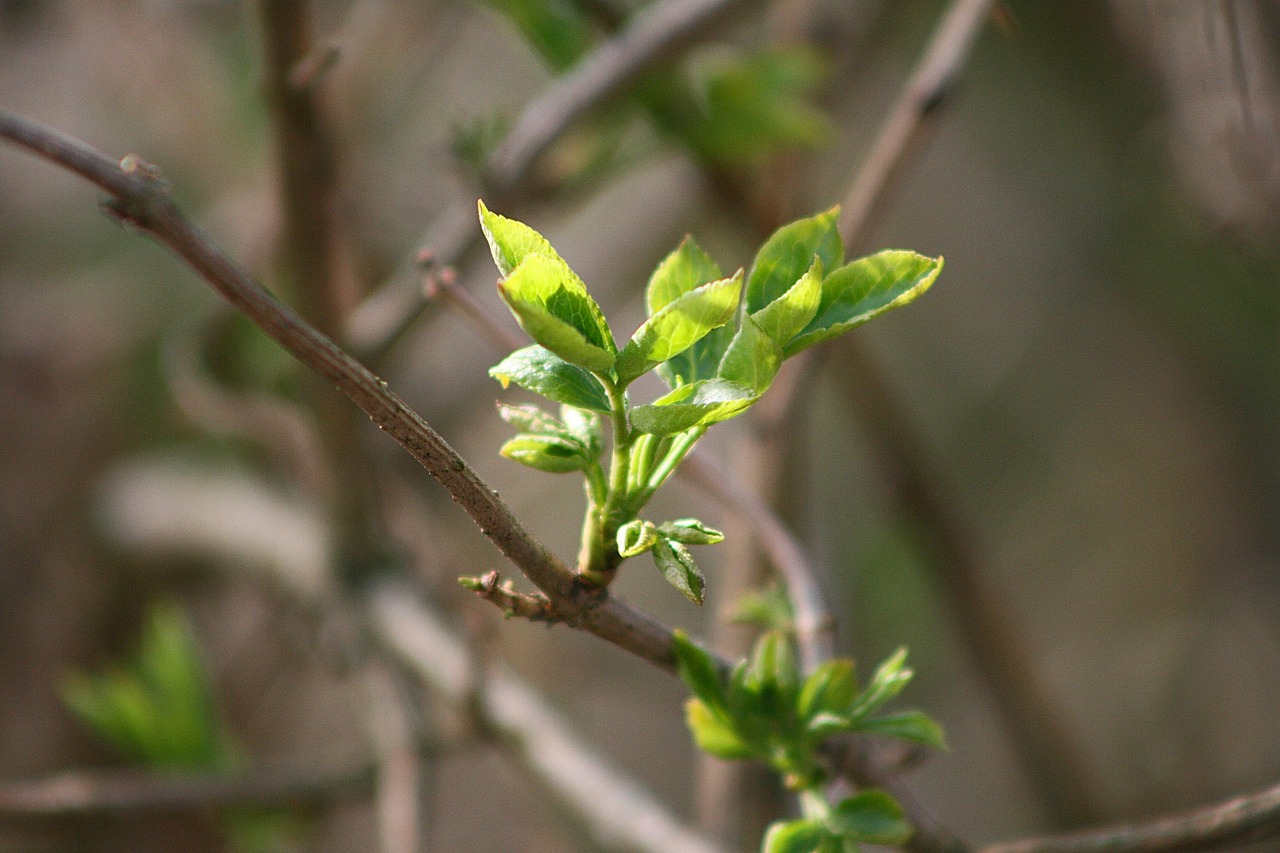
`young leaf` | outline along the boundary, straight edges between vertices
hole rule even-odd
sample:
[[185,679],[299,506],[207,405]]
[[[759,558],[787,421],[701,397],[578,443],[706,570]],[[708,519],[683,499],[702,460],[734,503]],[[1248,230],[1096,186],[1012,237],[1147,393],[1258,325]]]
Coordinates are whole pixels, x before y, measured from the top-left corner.
[[605,390],[590,372],[568,363],[542,346],[535,345],[515,351],[489,370],[489,374],[505,387],[512,382],[526,389],[559,403],[579,408],[606,413],[610,413],[610,403]]
[[639,519],[634,519],[619,528],[616,535],[617,545],[620,556],[627,558],[636,556],[650,549],[658,542],[659,538],[657,530],[651,522]]
[[603,435],[600,419],[595,413],[570,405],[562,405],[560,411],[561,419],[564,425],[575,438],[583,444],[591,458],[597,458],[603,446]]
[[895,738],[937,749],[945,750],[947,746],[944,732],[939,724],[925,713],[918,711],[907,711],[898,713],[864,719],[857,726],[859,731]]
[[694,518],[686,518],[663,523],[658,527],[658,531],[663,536],[674,541],[687,545],[704,545],[713,544],[723,541],[724,537],[723,533],[706,525]]
[[565,473],[582,470],[590,463],[582,446],[577,441],[554,436],[527,434],[520,434],[503,445],[500,451],[502,456],[530,467],[550,473]]
[[576,437],[564,423],[535,406],[527,405],[510,405],[499,402],[497,406],[500,417],[523,432],[538,435],[552,436],[577,442]]
[[682,353],[678,354],[659,366],[657,371],[671,389],[676,387],[714,378],[725,353],[736,332],[730,323],[714,329]]
[[782,349],[774,339],[762,329],[750,314],[742,318],[742,323],[725,353],[718,370],[719,377],[752,389],[758,396],[766,391],[776,375],[783,359]]
[[796,707],[798,716],[807,721],[822,713],[844,714],[848,710],[857,693],[854,662],[847,659],[836,659],[820,663],[806,679],[799,694]]
[[783,226],[768,239],[757,254],[747,281],[745,296],[747,311],[751,314],[761,310],[784,294],[811,268],[815,254],[821,260],[824,269],[833,269],[843,264],[843,247],[837,228],[838,206],[822,213]]
[[580,281],[561,260],[534,252],[527,254],[517,267],[499,283],[499,293],[521,326],[537,342],[569,362],[596,372],[608,370],[614,365],[616,347],[600,309]]
[[902,691],[913,676],[913,671],[905,666],[907,650],[900,647],[893,655],[882,663],[873,676],[871,681],[854,702],[847,714],[855,719],[860,719],[897,696]]
[[858,729],[858,724],[850,718],[841,714],[829,712],[819,712],[805,723],[804,730],[809,736],[812,742],[818,742],[834,735],[851,732]]
[[712,657],[679,629],[673,632],[673,649],[680,677],[693,694],[718,715],[728,718],[729,714],[724,686],[719,672]]
[[755,321],[780,347],[784,347],[812,321],[819,308],[822,292],[823,268],[821,259],[815,256],[807,272],[782,295],[751,316]]
[[785,633],[778,631],[770,631],[761,636],[754,648],[745,682],[746,686],[759,695],[766,714],[777,717],[790,711],[795,706],[794,697],[797,686],[798,676],[792,644]]
[[677,249],[664,258],[651,276],[646,289],[646,302],[649,316],[654,315],[664,307],[686,293],[700,286],[724,278],[720,268],[690,237],[686,236]]
[[908,251],[887,250],[854,261],[827,274],[822,286],[822,299],[816,315],[803,331],[785,346],[785,355],[789,357],[817,343],[839,335],[889,310],[907,304],[924,292],[934,283],[943,266],[943,258],[930,258]]
[[673,435],[697,426],[708,425],[728,419],[742,412],[758,399],[758,395],[742,385],[723,379],[710,379],[679,387],[649,405],[636,406],[631,411],[631,425],[639,431],[659,435]]
[[890,846],[901,846],[911,837],[912,829],[905,819],[901,807],[893,797],[883,791],[873,789],[862,791],[840,802],[831,811],[827,822],[831,830],[853,841]]
[[733,318],[738,304],[742,283],[742,273],[740,269],[733,277],[702,285],[665,304],[636,331],[631,339],[618,354],[616,366],[619,382],[627,384],[655,366],[685,351],[713,329],[722,326]]
[[702,604],[705,584],[704,578],[691,554],[684,545],[660,537],[652,548],[655,562],[667,581],[695,604]]
[[769,828],[763,841],[761,849],[762,853],[815,853],[826,838],[830,837],[830,832],[819,821],[808,819],[800,819],[787,822],[775,822]]
[[717,757],[730,760],[751,758],[756,755],[756,751],[739,737],[730,723],[719,715],[712,712],[702,700],[694,698],[686,701],[686,722],[699,748]]
[[477,201],[482,230],[488,243],[495,263],[504,277],[510,275],[529,254],[535,253],[564,262],[545,238],[533,229],[521,222],[490,212],[481,200]]

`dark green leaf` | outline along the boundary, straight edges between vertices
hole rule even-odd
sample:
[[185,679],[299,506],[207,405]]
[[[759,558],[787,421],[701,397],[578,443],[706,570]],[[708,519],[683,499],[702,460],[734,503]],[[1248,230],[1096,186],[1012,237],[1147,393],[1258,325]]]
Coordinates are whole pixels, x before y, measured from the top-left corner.
[[694,427],[708,425],[731,418],[748,408],[759,397],[749,389],[725,379],[710,379],[679,387],[651,404],[634,407],[631,411],[631,425],[639,431],[659,435],[672,435]]
[[804,720],[825,712],[839,714],[847,713],[857,693],[857,688],[854,662],[847,659],[837,659],[820,663],[806,679],[797,701],[797,713]]
[[780,347],[784,347],[809,324],[818,311],[822,294],[823,268],[821,259],[815,256],[812,265],[800,279],[782,295],[751,316],[755,321]]
[[544,435],[521,434],[504,444],[500,451],[504,457],[533,468],[550,473],[565,473],[583,470],[589,463],[583,447],[576,440]]
[[751,389],[759,396],[766,391],[776,375],[783,359],[782,350],[772,337],[760,327],[751,315],[743,317],[742,322],[727,350],[718,369],[718,377]]
[[673,634],[673,649],[680,677],[693,694],[709,706],[715,713],[728,717],[728,711],[724,687],[720,673],[712,656],[696,644],[682,630],[675,630]]
[[596,372],[606,371],[614,365],[616,347],[599,308],[575,274],[558,258],[549,257],[535,252],[527,254],[517,267],[499,284],[499,293],[521,326],[538,343],[570,362]]
[[740,271],[732,277],[702,285],[681,295],[663,306],[639,328],[618,355],[616,367],[619,382],[625,385],[657,365],[685,351],[712,330],[732,320],[737,307],[742,284],[742,275]]
[[799,819],[787,822],[776,822],[769,827],[762,844],[761,853],[815,853],[823,841],[830,836],[830,832],[818,821],[807,819]]
[[686,702],[686,721],[699,748],[708,753],[717,757],[730,760],[752,758],[757,754],[749,745],[742,741],[729,722],[720,716],[712,712],[702,700],[693,697]]
[[908,251],[887,250],[852,262],[828,273],[823,282],[822,298],[817,314],[804,330],[784,348],[788,357],[817,343],[839,335],[892,309],[907,304],[924,292],[934,283],[943,266],[943,258],[930,258]]
[[900,648],[878,668],[867,687],[858,695],[849,711],[849,716],[858,719],[869,714],[901,693],[913,675],[913,671],[905,666],[907,652],[905,648]]
[[768,239],[757,254],[747,281],[745,299],[748,312],[754,314],[773,302],[793,287],[810,268],[816,255],[821,260],[823,269],[834,269],[843,263],[843,247],[837,228],[839,208],[833,208],[815,216],[797,221],[782,227]]
[[489,370],[489,374],[505,387],[511,382],[556,402],[584,409],[610,413],[610,404],[606,392],[597,379],[586,370],[568,363],[542,346],[534,345],[514,352],[497,365]]
[[780,717],[790,712],[795,704],[794,700],[799,678],[792,644],[786,633],[779,631],[770,631],[762,635],[756,642],[746,676],[746,686],[760,696],[764,711],[768,716]]
[[722,532],[708,526],[693,517],[666,522],[659,526],[658,532],[668,539],[687,545],[704,545],[713,544],[723,541],[724,536]]
[[724,278],[720,268],[690,237],[686,236],[679,246],[662,261],[651,276],[646,289],[646,302],[650,317],[676,299],[700,286]]
[[688,549],[683,544],[660,538],[653,546],[652,551],[657,566],[668,582],[696,604],[702,604],[705,582],[702,574]]
[[657,530],[651,522],[639,519],[634,519],[618,528],[616,537],[617,545],[620,556],[628,558],[636,556],[650,549],[657,543],[659,538]]
[[833,831],[854,841],[891,846],[901,846],[911,837],[912,829],[904,818],[902,809],[894,798],[883,791],[871,789],[862,791],[836,805],[828,816],[828,824]]
[[906,711],[893,714],[866,718],[858,724],[858,730],[870,733],[899,739],[937,749],[946,749],[947,745],[944,732],[939,724],[925,713],[918,711]]

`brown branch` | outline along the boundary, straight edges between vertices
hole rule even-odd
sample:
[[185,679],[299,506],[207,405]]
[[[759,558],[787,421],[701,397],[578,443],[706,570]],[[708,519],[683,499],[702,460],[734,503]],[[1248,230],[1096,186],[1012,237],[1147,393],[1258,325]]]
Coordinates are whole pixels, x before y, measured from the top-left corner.
[[176,812],[240,806],[256,806],[325,801],[347,796],[368,796],[373,786],[376,772],[371,765],[328,769],[306,768],[257,769],[235,774],[189,774],[130,771],[70,772],[39,780],[0,782],[0,820],[33,819],[58,819],[81,815],[128,812]]
[[88,179],[112,195],[105,208],[118,219],[148,233],[184,260],[212,287],[300,361],[332,383],[413,456],[446,489],[504,555],[550,598],[567,622],[603,638],[666,669],[674,668],[670,629],[620,601],[579,585],[572,571],[520,524],[510,509],[450,445],[380,379],[274,297],[238,267],[176,207],[154,169],[131,155],[118,163],[81,142],[0,109],[0,136]]
[[995,0],[954,0],[930,40],[914,71],[890,110],[857,176],[842,203],[841,234],[848,249],[854,250],[888,193],[895,177],[900,174],[911,152],[916,149],[931,119],[947,101],[954,90],[961,71],[984,22],[995,4]]
[[1177,851],[1204,851],[1225,849],[1280,836],[1280,784],[1251,794],[1238,796],[1216,804],[1175,816],[1103,829],[993,844],[980,848],[979,853],[1173,853]]

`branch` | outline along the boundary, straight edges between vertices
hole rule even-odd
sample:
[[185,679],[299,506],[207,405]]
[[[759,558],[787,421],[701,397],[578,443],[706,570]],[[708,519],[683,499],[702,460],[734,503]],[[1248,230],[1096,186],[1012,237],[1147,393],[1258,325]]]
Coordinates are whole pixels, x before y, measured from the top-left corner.
[[580,117],[657,64],[690,43],[702,33],[751,0],[663,0],[615,37],[604,43],[584,58],[567,74],[556,81],[542,94],[527,105],[502,143],[491,158],[485,174],[485,184],[499,194],[509,194],[523,182],[540,155]]
[[346,796],[367,796],[372,789],[376,772],[371,765],[330,769],[302,768],[259,769],[238,774],[184,774],[124,771],[71,772],[40,780],[0,782],[0,819],[48,819],[113,812],[171,812],[242,806],[257,806],[324,801]]
[[936,115],[954,90],[962,68],[996,0],[954,0],[929,42],[915,70],[892,107],[842,204],[841,233],[847,248],[852,249],[863,235],[896,176],[923,135],[929,119]]
[[90,180],[114,197],[104,205],[110,214],[157,239],[193,268],[212,287],[300,361],[333,384],[414,457],[454,497],[487,537],[547,595],[566,622],[603,638],[665,669],[674,668],[670,628],[598,590],[579,586],[573,572],[517,521],[510,509],[449,444],[379,378],[266,291],[235,264],[176,207],[155,169],[131,154],[118,163],[78,140],[0,110],[0,136]]
[[1105,829],[993,844],[980,849],[977,853],[1172,853],[1176,851],[1204,851],[1222,849],[1280,836],[1280,784],[1251,794],[1243,795],[1180,815]]

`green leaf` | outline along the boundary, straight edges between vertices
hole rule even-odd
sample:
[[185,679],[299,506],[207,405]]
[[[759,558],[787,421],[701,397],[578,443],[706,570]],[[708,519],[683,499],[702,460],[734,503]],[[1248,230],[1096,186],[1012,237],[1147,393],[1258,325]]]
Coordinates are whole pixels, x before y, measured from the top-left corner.
[[837,228],[839,207],[783,226],[768,239],[757,254],[747,281],[745,299],[748,312],[752,314],[761,310],[792,288],[811,267],[815,256],[821,260],[823,269],[833,269],[843,264],[843,246]]
[[775,822],[769,828],[764,838],[761,849],[762,853],[813,853],[818,850],[823,841],[830,837],[830,832],[821,822],[809,819],[799,819],[787,822]]
[[780,720],[787,716],[795,706],[795,698],[799,677],[792,644],[786,633],[779,631],[770,631],[762,635],[756,642],[744,682],[747,688],[758,695],[765,714]]
[[683,352],[714,329],[732,320],[737,307],[742,285],[742,273],[740,269],[734,276],[702,285],[665,304],[639,328],[618,355],[616,367],[619,382],[625,385],[657,365]]
[[726,420],[742,412],[758,399],[758,395],[742,385],[723,379],[709,379],[679,387],[649,405],[635,406],[630,413],[632,426],[639,431],[659,435],[673,435],[697,426],[703,426]]
[[671,388],[714,378],[726,351],[735,334],[735,330],[730,323],[714,329],[688,349],[672,358],[658,367],[657,372]]
[[686,236],[677,249],[664,258],[651,276],[646,289],[646,303],[649,316],[653,315],[678,298],[700,286],[724,278],[720,268],[694,241],[692,237]]
[[655,562],[666,580],[695,604],[702,604],[705,584],[704,578],[691,554],[684,545],[660,537],[652,548]]
[[893,714],[867,718],[858,723],[858,730],[906,741],[941,750],[947,749],[945,735],[941,726],[928,715],[920,711],[906,711]]
[[527,405],[510,405],[499,402],[497,406],[500,417],[523,432],[538,435],[552,436],[567,440],[579,441],[564,423],[535,406]]
[[535,230],[521,222],[490,212],[481,200],[477,201],[481,226],[495,263],[504,277],[510,275],[529,254],[537,253],[564,263],[549,242]]
[[905,648],[899,648],[894,654],[880,665],[868,685],[856,699],[847,714],[856,719],[866,716],[901,693],[913,676],[913,671],[905,666],[907,652]]
[[780,347],[784,347],[811,322],[818,310],[822,294],[823,268],[821,259],[815,256],[809,269],[798,281],[779,297],[751,316],[755,321]]
[[842,714],[830,712],[819,712],[805,723],[805,731],[813,742],[820,741],[837,734],[841,734],[858,730],[858,724],[852,719]]
[[639,519],[634,519],[618,528],[616,538],[619,555],[625,558],[634,557],[652,548],[659,540],[657,529],[651,522]]
[[663,523],[658,527],[658,531],[664,537],[686,545],[704,545],[715,544],[724,540],[724,534],[720,531],[710,527],[695,518],[684,518]]
[[943,258],[931,258],[908,251],[887,250],[854,261],[827,274],[823,282],[821,303],[815,317],[801,333],[784,347],[788,357],[820,342],[837,336],[888,311],[909,303],[932,286],[943,266]]
[[579,408],[606,413],[611,412],[608,396],[598,380],[588,371],[568,363],[542,346],[535,345],[515,351],[488,372],[505,387],[511,382],[556,402]]
[[828,825],[833,831],[854,841],[891,846],[902,846],[912,836],[912,829],[905,819],[901,808],[895,799],[884,791],[869,789],[843,800],[832,809],[828,817]]
[[573,3],[566,0],[484,0],[507,16],[529,43],[555,71],[564,71],[578,60],[591,46],[594,34],[590,21]]
[[582,443],[587,450],[588,456],[594,459],[600,455],[603,445],[603,432],[600,418],[593,412],[569,405],[562,405],[560,411],[561,419],[565,426],[576,439]]
[[751,315],[742,318],[742,323],[727,350],[718,369],[719,377],[751,389],[758,395],[762,395],[768,388],[777,374],[783,359],[782,350],[772,337],[761,328]]
[[808,720],[823,712],[841,714],[847,712],[857,693],[856,675],[853,661],[846,659],[836,659],[820,663],[805,680],[797,701],[797,712],[800,718]]
[[765,588],[744,593],[734,604],[731,612],[728,617],[729,621],[757,626],[765,630],[775,630],[794,631],[794,616],[790,601],[785,592],[775,584]]
[[703,701],[693,697],[686,702],[686,722],[698,747],[704,751],[719,758],[731,760],[753,758],[757,752],[739,737],[730,723],[719,715],[711,711]]
[[682,631],[677,629],[673,634],[673,649],[680,677],[693,694],[717,714],[727,718],[729,714],[724,686],[720,673],[711,655],[695,643]]
[[585,469],[590,461],[586,456],[584,449],[576,440],[544,435],[520,434],[503,445],[500,451],[501,455],[518,463],[549,473],[566,473]]
[[537,342],[569,362],[596,372],[606,371],[613,366],[617,349],[599,308],[575,274],[561,260],[536,253],[528,253],[517,267],[499,284],[499,293],[521,326]]

